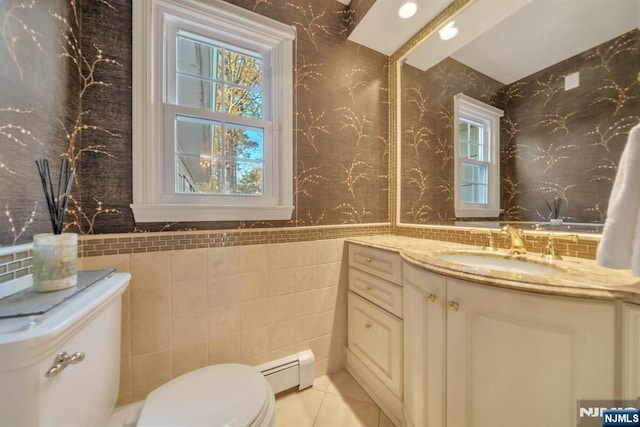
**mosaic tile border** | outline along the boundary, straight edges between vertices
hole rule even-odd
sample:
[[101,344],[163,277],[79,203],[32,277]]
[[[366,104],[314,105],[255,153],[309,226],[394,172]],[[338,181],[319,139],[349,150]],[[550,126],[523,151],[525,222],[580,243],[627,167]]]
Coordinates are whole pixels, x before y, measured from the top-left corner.
[[79,256],[86,257],[109,255],[167,251],[231,246],[254,245],[276,243],[288,243],[365,236],[391,233],[391,225],[387,223],[356,226],[343,226],[309,227],[206,231],[130,233],[114,235],[88,236],[79,238]]
[[[376,225],[311,227],[266,229],[175,232],[133,233],[115,235],[89,236],[79,238],[79,256],[84,257],[193,249],[218,247],[300,242],[385,234],[444,241],[483,246],[486,240],[486,235],[458,226],[421,226],[401,225],[393,227],[388,224],[374,224]],[[589,259],[595,259],[600,236],[581,234],[579,242],[559,241],[554,242],[554,246],[564,255]],[[527,248],[532,252],[540,252],[546,247],[548,232],[527,230],[525,237]],[[496,236],[495,241],[499,247],[508,249],[508,241]]]
[[31,245],[21,245],[10,248],[1,248],[3,249],[0,253],[0,283],[4,283],[27,275],[31,273],[32,259],[32,254]]

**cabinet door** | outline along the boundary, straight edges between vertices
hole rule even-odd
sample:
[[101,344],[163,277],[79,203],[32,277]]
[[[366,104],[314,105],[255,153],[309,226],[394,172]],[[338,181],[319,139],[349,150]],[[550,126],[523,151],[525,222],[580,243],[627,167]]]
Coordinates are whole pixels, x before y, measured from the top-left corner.
[[581,300],[511,291],[470,284],[454,279],[447,279],[447,412],[447,425],[463,427],[478,426],[507,426],[522,425],[539,427],[576,425],[577,399],[613,398],[615,393],[614,366],[614,303]]
[[444,277],[414,267],[406,262],[403,267],[404,321],[404,340],[405,344],[404,357],[404,403],[405,423],[406,427],[443,427],[445,411],[445,356],[446,312],[444,308],[445,300],[445,281]]
[[629,304],[623,304],[623,325],[622,348],[622,381],[623,397],[627,399],[635,399],[640,397],[640,306]]
[[361,362],[369,368],[382,383],[398,397],[402,398],[402,320],[369,302],[356,294],[349,292],[348,299],[348,348]]

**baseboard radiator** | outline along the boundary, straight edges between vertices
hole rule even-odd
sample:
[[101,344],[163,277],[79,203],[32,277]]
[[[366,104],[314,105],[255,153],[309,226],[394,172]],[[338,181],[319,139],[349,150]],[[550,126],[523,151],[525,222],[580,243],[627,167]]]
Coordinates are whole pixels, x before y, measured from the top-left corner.
[[265,377],[270,384],[275,394],[297,386],[299,390],[312,386],[315,376],[315,359],[312,350],[306,350],[301,352],[257,366],[256,367]]

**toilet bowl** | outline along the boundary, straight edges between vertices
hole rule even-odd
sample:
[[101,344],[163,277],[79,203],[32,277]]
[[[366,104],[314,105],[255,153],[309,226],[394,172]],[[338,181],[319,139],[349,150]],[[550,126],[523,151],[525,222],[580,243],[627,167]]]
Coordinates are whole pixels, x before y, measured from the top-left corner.
[[[116,273],[88,287],[44,314],[0,319],[0,399],[0,417],[2,425],[33,427],[111,426],[132,427],[188,426],[271,427],[275,426],[275,397],[270,385],[261,373],[253,367],[237,364],[221,364],[198,369],[176,378],[152,391],[144,402],[136,405],[134,417],[122,417],[121,411],[113,409],[118,395],[120,361],[121,297],[130,280],[129,273]],[[120,420],[127,419],[119,423],[115,413],[120,413]]]

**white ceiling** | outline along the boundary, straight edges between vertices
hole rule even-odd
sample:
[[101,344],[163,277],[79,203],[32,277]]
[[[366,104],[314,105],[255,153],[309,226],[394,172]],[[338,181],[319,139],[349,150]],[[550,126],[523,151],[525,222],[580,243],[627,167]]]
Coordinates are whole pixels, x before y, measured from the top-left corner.
[[[622,34],[640,25],[640,0],[477,0],[455,20],[460,31],[457,37],[444,43],[437,37],[431,37],[410,53],[405,62],[425,70],[449,56],[505,84],[511,83]],[[351,35],[358,33],[352,40],[385,54],[390,55],[416,32],[446,7],[450,0],[421,0],[419,15],[409,20],[411,24],[398,23],[397,10],[400,0],[378,0]]]
[[387,55],[391,55],[397,50],[412,36],[428,23],[449,4],[452,0],[420,0],[418,13],[410,19],[401,19],[398,14],[398,9],[407,0],[377,0],[349,36],[348,39]]

